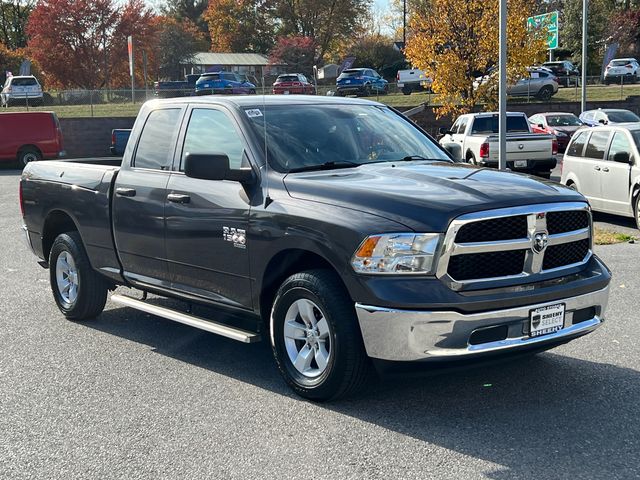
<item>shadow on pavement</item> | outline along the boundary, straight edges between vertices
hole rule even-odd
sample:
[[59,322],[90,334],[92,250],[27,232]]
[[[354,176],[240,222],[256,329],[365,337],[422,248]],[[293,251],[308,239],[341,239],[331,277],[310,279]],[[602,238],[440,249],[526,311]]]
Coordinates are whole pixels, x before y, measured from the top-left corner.
[[637,231],[637,227],[633,218],[621,216],[598,212],[593,212],[593,218],[594,222],[600,222],[610,224],[616,226],[628,228]]
[[[359,398],[317,405],[317,407],[352,417],[424,442],[497,464],[496,470],[482,473],[493,479],[535,478],[637,478],[640,431],[640,373],[635,370],[591,362],[551,353],[545,353],[510,362],[443,375],[414,378],[387,378],[377,384]],[[151,347],[157,353],[248,383],[294,400],[298,399],[284,384],[275,366],[268,342],[246,345],[126,308],[109,309],[86,326]]]

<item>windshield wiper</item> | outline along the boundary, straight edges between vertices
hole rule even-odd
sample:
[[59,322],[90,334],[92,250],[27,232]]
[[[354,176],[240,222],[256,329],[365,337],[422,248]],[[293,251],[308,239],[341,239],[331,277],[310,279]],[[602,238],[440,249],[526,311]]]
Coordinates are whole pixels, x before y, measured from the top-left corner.
[[342,161],[334,162],[336,161],[330,161],[321,164],[304,166],[290,169],[289,173],[303,172],[307,171],[322,170],[328,170],[344,168],[357,167],[362,164],[356,162]]
[[444,159],[427,158],[417,155],[412,155],[410,156],[406,156],[402,158],[398,159],[390,159],[380,160],[372,162],[368,162],[365,164],[386,163],[408,162],[410,161],[448,161]]

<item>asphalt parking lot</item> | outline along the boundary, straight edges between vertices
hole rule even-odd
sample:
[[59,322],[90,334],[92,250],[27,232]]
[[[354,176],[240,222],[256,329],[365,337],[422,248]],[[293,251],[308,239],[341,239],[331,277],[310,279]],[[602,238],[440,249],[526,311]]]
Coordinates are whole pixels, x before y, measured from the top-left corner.
[[596,248],[614,274],[607,322],[593,334],[540,355],[489,367],[415,379],[399,378],[383,380],[359,398],[327,404],[315,404],[296,397],[280,379],[267,344],[245,345],[110,303],[99,319],[83,324],[66,321],[56,308],[48,285],[48,272],[39,267],[21,240],[17,189],[19,171],[0,168],[0,351],[0,478],[124,478],[128,479],[187,478],[329,478],[579,479],[628,479],[640,477],[640,344],[637,340],[640,312],[638,307],[640,244],[621,244]]

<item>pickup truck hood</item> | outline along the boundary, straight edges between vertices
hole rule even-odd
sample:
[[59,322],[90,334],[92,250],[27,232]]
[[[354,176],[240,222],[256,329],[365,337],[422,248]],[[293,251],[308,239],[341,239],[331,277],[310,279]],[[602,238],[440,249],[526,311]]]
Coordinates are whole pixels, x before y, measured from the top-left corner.
[[346,169],[288,174],[283,181],[292,198],[329,204],[377,215],[402,224],[416,231],[439,232],[445,231],[450,221],[459,215],[475,211],[531,204],[568,201],[585,201],[581,195],[557,183],[538,180],[529,176],[488,169],[479,169],[465,164],[408,162],[392,164],[375,164]]

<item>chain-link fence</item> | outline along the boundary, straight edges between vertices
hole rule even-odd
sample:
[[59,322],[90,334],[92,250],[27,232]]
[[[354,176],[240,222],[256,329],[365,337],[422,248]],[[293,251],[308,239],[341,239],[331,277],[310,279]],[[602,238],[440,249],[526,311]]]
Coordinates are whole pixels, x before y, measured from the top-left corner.
[[[3,94],[1,102],[6,111],[53,110],[63,117],[91,117],[122,116],[135,117],[142,103],[150,99],[192,96],[204,94],[254,95],[273,94],[273,85],[258,85],[254,87],[240,87],[200,92],[196,92],[193,87],[186,86],[178,88],[156,88],[152,86],[142,89],[118,89],[86,90],[79,89],[54,91],[46,91],[42,95],[26,94],[23,99],[18,93],[12,93],[10,99]],[[393,81],[381,88],[371,87],[361,92],[353,92],[390,105],[408,107],[420,104],[439,105],[438,96],[417,84],[412,86],[411,93]],[[631,95],[640,95],[640,85],[624,77],[617,78],[615,84],[606,85],[599,76],[587,77],[588,96],[590,101],[623,100]],[[561,78],[561,86],[552,97],[552,101],[579,102],[581,97],[580,77],[569,77],[566,82]],[[531,79],[523,92],[511,98],[509,102],[518,103],[545,100]],[[314,87],[317,95],[338,95],[335,84],[319,84]]]

